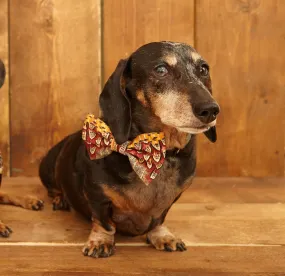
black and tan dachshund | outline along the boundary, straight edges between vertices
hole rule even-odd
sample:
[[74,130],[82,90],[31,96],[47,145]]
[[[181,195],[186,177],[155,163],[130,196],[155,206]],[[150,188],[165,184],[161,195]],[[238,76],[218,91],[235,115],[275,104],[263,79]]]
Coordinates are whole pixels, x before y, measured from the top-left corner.
[[209,65],[192,47],[186,44],[163,41],[146,44],[133,53],[128,59],[121,60],[112,75],[107,82],[100,96],[101,118],[110,128],[118,145],[131,140],[143,133],[164,132],[166,145],[166,159],[158,175],[148,186],[144,184],[131,167],[128,157],[119,153],[115,152],[104,158],[91,161],[82,138],[82,130],[67,137],[49,151],[41,163],[39,171],[42,182],[48,190],[50,196],[54,197],[54,209],[66,209],[70,206],[93,221],[89,238],[83,249],[83,255],[94,257],[107,257],[113,254],[115,246],[114,235],[117,232],[133,236],[146,234],[147,241],[159,250],[174,251],[185,251],[186,247],[182,240],[174,236],[163,224],[167,213],[173,204],[190,185],[195,172],[196,162],[196,134],[204,133],[212,142],[216,142],[216,117],[219,112],[219,106],[212,96],[211,81],[209,73]]
[[[0,191],[0,204],[6,204],[18,206],[28,209],[35,210],[39,210],[43,208],[43,201],[40,200],[32,196],[15,196],[9,195]],[[8,226],[6,226],[0,219],[0,236],[3,237],[9,237],[12,231]],[[0,59],[0,88],[3,86],[5,79],[6,72],[4,64]],[[3,163],[2,156],[0,151],[0,188],[1,186],[3,165]],[[0,106],[0,111],[4,109]],[[0,112],[0,116],[1,116],[1,112]]]

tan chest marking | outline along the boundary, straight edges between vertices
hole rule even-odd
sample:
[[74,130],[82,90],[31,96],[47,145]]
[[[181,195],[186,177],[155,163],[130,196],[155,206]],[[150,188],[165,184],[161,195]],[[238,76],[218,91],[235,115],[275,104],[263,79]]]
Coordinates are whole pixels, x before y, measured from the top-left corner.
[[134,212],[141,213],[154,217],[159,217],[163,211],[170,206],[178,195],[182,192],[182,188],[177,186],[178,172],[177,166],[172,166],[166,161],[156,179],[147,186],[139,180],[135,173],[132,173],[130,180],[132,184],[120,188],[120,192],[115,189],[107,185],[103,185],[103,189],[106,196],[109,197],[116,209],[128,213]]

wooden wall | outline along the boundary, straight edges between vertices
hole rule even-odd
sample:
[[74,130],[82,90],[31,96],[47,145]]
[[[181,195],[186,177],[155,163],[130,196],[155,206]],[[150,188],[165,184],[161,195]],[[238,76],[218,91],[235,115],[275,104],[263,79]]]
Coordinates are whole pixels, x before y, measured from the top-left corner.
[[255,0],[245,1],[223,0],[198,0],[196,6],[196,34],[195,45],[201,53],[205,55],[212,67],[212,75],[214,86],[214,92],[222,108],[222,115],[219,119],[218,130],[220,135],[217,143],[214,147],[201,138],[200,151],[200,160],[199,173],[208,175],[267,176],[284,176],[284,152],[285,118],[284,114],[285,102],[285,80],[284,76],[285,54],[285,0]]
[[0,59],[4,62],[6,69],[7,73],[7,77],[3,87],[1,88],[0,93],[0,151],[2,153],[4,160],[4,174],[9,175],[10,171],[10,138],[9,133],[10,135],[9,122],[9,65],[8,58],[9,54],[8,47],[8,2],[6,1],[0,0]]
[[10,59],[11,81],[10,89],[11,93],[10,101],[11,107],[11,169],[12,175],[33,175],[37,173],[39,160],[50,147],[72,131],[81,127],[82,121],[86,112],[94,112],[98,114],[98,96],[101,84],[100,63],[101,50],[100,33],[100,0],[69,1],[61,0],[49,0],[45,1],[39,0],[11,0],[10,5],[10,14],[9,18],[10,32]]
[[150,41],[169,40],[186,42],[195,46],[211,65],[214,94],[221,106],[222,111],[218,121],[218,140],[216,144],[210,144],[201,134],[199,138],[198,157],[198,176],[284,176],[285,119],[283,114],[285,99],[284,63],[285,59],[285,1],[280,0],[102,0],[66,1],[62,0],[0,0],[0,57],[5,63],[9,72],[9,77],[0,94],[0,148],[5,159],[6,174],[31,176],[36,175],[39,161],[47,150],[67,134],[80,128],[86,112],[94,112],[98,115],[98,98],[101,87],[114,69],[119,59],[127,56],[138,47]]

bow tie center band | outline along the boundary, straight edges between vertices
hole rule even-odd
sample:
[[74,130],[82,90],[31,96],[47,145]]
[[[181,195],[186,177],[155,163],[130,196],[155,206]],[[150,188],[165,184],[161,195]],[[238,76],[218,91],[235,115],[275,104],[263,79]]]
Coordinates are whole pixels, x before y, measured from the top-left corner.
[[139,135],[132,141],[127,141],[121,145],[117,144],[113,135],[109,127],[104,122],[90,113],[85,119],[82,132],[82,139],[84,140],[89,156],[91,160],[100,159],[110,155],[113,151],[128,156],[131,165],[133,169],[142,181],[147,185],[156,177],[164,162],[165,161],[166,151],[165,137],[163,132],[153,132]]

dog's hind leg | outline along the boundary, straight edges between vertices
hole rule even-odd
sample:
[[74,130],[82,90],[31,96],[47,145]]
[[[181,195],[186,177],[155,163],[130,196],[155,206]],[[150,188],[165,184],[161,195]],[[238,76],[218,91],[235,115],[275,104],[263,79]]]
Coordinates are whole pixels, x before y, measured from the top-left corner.
[[47,165],[45,160],[43,160],[40,166],[40,177],[42,181],[42,182],[47,189],[48,193],[48,196],[52,198],[52,202],[53,208],[54,211],[59,210],[69,211],[70,207],[67,201],[66,201],[61,188],[56,185],[53,174],[51,174],[43,167]]
[[49,196],[53,198],[52,205],[53,203],[53,210],[55,211],[57,210],[70,211],[70,206],[68,202],[66,200],[62,192],[60,191],[53,191],[51,195],[50,190],[49,192]]
[[70,207],[68,203],[65,198],[61,188],[58,184],[55,179],[55,170],[58,156],[60,155],[61,150],[65,143],[67,139],[66,137],[65,139],[60,142],[51,149],[43,159],[40,164],[39,171],[39,175],[42,182],[46,188],[48,192],[48,196],[52,198],[53,200],[52,202],[54,211],[59,210],[69,211]]

